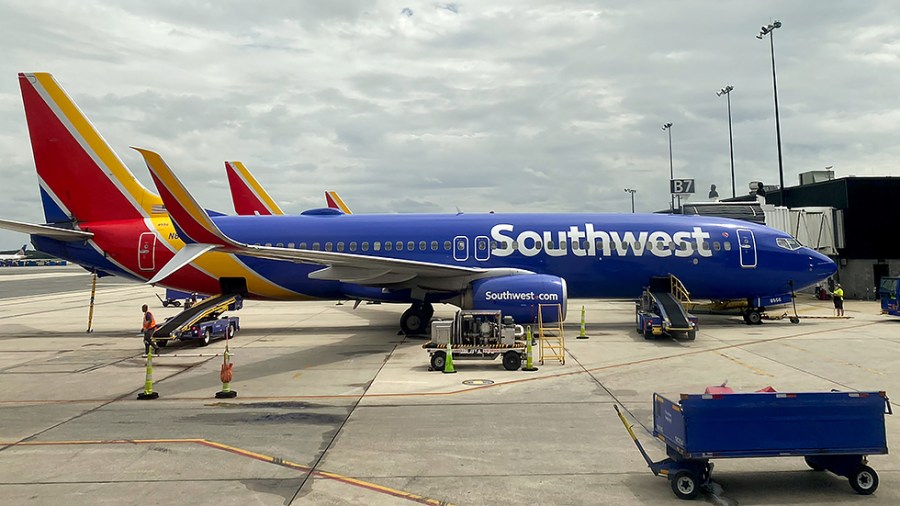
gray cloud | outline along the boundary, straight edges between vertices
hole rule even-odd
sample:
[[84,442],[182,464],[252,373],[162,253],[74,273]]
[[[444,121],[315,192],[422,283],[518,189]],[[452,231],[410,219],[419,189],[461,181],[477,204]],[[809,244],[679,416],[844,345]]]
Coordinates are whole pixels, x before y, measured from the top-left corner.
[[[755,39],[759,26],[779,18],[785,25],[774,33],[786,183],[795,184],[798,173],[834,165],[837,174],[896,174],[900,48],[895,5],[887,0],[859,3],[837,1],[759,2],[542,2],[501,0],[484,4],[373,2],[225,2],[184,4],[180,2],[0,2],[0,144],[5,218],[36,222],[42,216],[15,72],[51,71],[142,182],[153,187],[141,160],[128,146],[156,148],[206,207],[230,211],[222,161],[241,159],[289,213],[324,205],[323,190],[337,190],[354,211],[367,212],[542,211],[628,212],[631,197],[621,189],[635,187],[638,212],[667,208],[668,144],[660,125],[671,121],[675,176],[695,178],[700,193],[715,183],[723,197],[731,194],[726,103],[715,91],[731,83],[737,192],[744,193],[750,180],[778,183],[769,42]],[[0,246],[18,245],[22,236],[0,231]]]

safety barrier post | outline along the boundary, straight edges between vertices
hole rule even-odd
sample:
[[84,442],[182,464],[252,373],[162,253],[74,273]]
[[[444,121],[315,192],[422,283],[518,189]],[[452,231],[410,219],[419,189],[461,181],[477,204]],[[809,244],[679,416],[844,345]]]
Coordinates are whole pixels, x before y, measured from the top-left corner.
[[158,392],[153,391],[152,368],[152,358],[153,352],[152,348],[148,350],[146,362],[146,371],[144,392],[138,394],[137,399],[142,400],[150,400],[158,398],[159,396]]
[[526,327],[526,366],[521,370],[528,372],[536,371],[539,369],[533,365],[533,358],[532,345],[533,338],[531,326],[530,325]]
[[446,351],[445,362],[444,366],[443,373],[456,373],[453,363],[452,354],[452,334],[448,339]]
[[226,344],[226,348],[224,352],[224,358],[220,373],[220,378],[223,385],[223,389],[215,394],[215,398],[233,398],[237,396],[237,391],[231,390],[230,387],[230,383],[233,377],[232,371],[233,365],[230,361],[230,354],[227,347],[227,341]]
[[582,306],[581,313],[581,317],[580,332],[579,336],[576,337],[576,339],[586,339],[590,338],[585,334],[585,306]]
[[96,289],[97,275],[94,271],[92,278],[92,286],[90,300],[88,320],[87,333],[92,333],[92,319],[94,310],[95,296]]

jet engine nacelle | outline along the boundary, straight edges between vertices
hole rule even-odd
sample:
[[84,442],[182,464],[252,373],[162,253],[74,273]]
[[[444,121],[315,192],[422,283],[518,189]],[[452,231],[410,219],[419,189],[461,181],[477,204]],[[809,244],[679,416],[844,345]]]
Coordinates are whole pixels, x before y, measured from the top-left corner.
[[[539,304],[561,304],[562,320],[566,319],[567,287],[565,280],[557,276],[537,274],[529,274],[474,280],[462,295],[461,308],[466,309],[500,310],[503,316],[511,316],[517,324],[527,325],[537,323]],[[556,306],[543,308],[542,320],[546,323],[559,322],[559,314]]]

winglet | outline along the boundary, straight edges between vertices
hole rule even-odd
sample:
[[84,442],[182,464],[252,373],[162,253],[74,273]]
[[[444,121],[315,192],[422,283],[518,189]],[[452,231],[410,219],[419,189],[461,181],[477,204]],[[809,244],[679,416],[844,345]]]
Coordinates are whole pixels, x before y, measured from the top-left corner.
[[325,194],[327,204],[329,208],[339,209],[346,214],[352,214],[349,208],[343,201],[339,196],[337,192],[333,191],[326,191]]
[[149,150],[138,148],[133,148],[141,154],[150,172],[170,216],[179,230],[182,240],[187,243],[191,242],[224,246],[236,246],[234,242],[222,233],[207,213],[193,197],[164,161],[159,154]]
[[225,162],[228,180],[236,213],[240,215],[284,215],[283,211],[244,165],[241,161]]

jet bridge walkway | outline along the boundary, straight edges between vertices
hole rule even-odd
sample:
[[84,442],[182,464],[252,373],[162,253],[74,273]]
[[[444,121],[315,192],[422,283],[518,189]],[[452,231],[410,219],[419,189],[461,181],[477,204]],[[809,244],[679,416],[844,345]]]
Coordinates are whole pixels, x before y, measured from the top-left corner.
[[218,314],[230,309],[235,310],[241,307],[240,295],[234,294],[224,294],[205,299],[186,309],[157,327],[152,339],[162,341],[177,338],[183,330],[211,315]]
[[664,277],[655,277],[650,279],[650,285],[644,292],[636,308],[636,316],[637,330],[647,338],[667,334],[673,337],[685,337],[691,341],[696,337],[697,318],[686,311],[682,303],[690,301],[689,293],[677,277],[671,275]]

